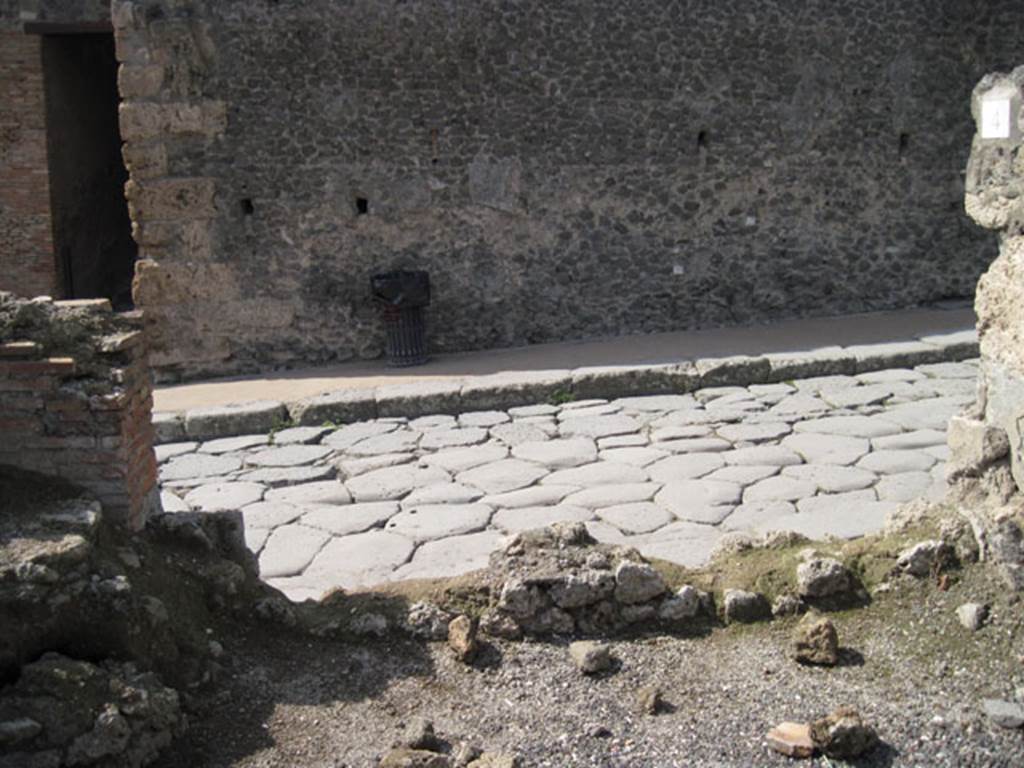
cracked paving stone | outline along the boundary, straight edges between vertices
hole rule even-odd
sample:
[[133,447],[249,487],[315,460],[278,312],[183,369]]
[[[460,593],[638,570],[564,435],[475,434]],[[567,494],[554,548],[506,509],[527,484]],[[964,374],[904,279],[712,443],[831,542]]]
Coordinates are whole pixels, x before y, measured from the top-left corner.
[[645,467],[670,455],[667,451],[663,451],[655,448],[637,447],[627,447],[623,448],[614,448],[600,451],[600,460],[632,465],[639,467]]
[[711,525],[717,524],[731,513],[732,507],[740,502],[743,488],[736,484],[717,481],[700,480],[668,483],[654,498],[655,502],[676,516],[680,520]]
[[377,456],[358,458],[343,457],[336,460],[335,464],[344,478],[349,479],[379,469],[406,464],[415,460],[416,456],[412,453],[401,453],[397,454],[385,454]]
[[488,494],[497,494],[520,489],[531,485],[548,475],[548,470],[536,464],[516,459],[504,459],[475,467],[460,473],[456,477],[457,481],[480,489]]
[[335,538],[328,542],[305,571],[304,576],[345,589],[374,586],[392,578],[395,569],[407,562],[414,551],[414,545],[412,541],[400,535],[384,531],[373,530],[368,532]]
[[625,538],[621,543],[634,547],[645,557],[662,559],[685,567],[694,568],[702,567],[708,563],[716,543],[725,534],[719,527],[685,522],[675,522],[653,533]]
[[265,449],[246,456],[246,464],[257,467],[294,467],[311,464],[330,455],[334,450],[326,446],[292,445],[291,446],[275,447]]
[[458,483],[451,482],[438,484],[415,489],[402,500],[402,508],[409,508],[419,505],[434,504],[463,504],[478,501],[483,494],[481,490]]
[[732,444],[726,440],[719,438],[710,437],[706,438],[660,441],[652,444],[659,449],[676,454],[701,453],[723,452],[732,449]]
[[880,500],[904,503],[926,496],[931,489],[935,481],[931,473],[922,471],[913,471],[884,476],[878,483],[875,489]]
[[732,450],[721,454],[724,462],[730,465],[787,466],[801,464],[803,460],[799,455],[786,447],[776,446],[754,446]]
[[154,446],[154,450],[157,462],[161,465],[173,457],[195,452],[199,444],[196,442],[180,442]]
[[592,509],[596,509],[636,502],[642,502],[650,500],[661,488],[661,483],[626,483],[624,484],[610,484],[584,489],[568,496],[564,500],[564,504]]
[[263,498],[266,488],[262,484],[243,482],[226,482],[204,485],[194,489],[185,496],[185,501],[191,508],[201,511],[236,510],[248,505],[258,502]]
[[218,456],[196,453],[189,453],[172,459],[160,468],[159,475],[161,481],[182,480],[224,475],[239,470],[243,464],[239,458],[232,456]]
[[809,464],[799,466],[787,467],[781,472],[785,476],[813,484],[821,491],[827,493],[842,493],[869,488],[878,481],[878,476],[872,472],[854,467],[824,464]]
[[752,530],[760,534],[772,529],[763,527],[766,522],[777,520],[796,515],[796,506],[790,502],[784,501],[760,501],[745,503],[737,506],[733,511],[721,524],[724,529],[735,531],[741,531]]
[[238,479],[242,481],[261,483],[274,488],[282,486],[301,484],[332,479],[338,474],[336,467],[329,465],[317,465],[315,466],[291,467],[275,467],[253,470],[240,475]]
[[496,527],[508,533],[514,533],[546,527],[555,523],[568,522],[585,522],[594,518],[595,514],[593,510],[567,504],[559,504],[552,506],[526,507],[513,509],[503,509],[495,513],[492,524]]
[[777,422],[768,422],[757,424],[738,424],[726,425],[718,429],[719,436],[731,442],[744,442],[759,443],[777,439],[787,435],[793,430],[789,424]]
[[322,444],[338,450],[346,449],[356,444],[361,440],[391,432],[397,429],[400,425],[393,422],[372,421],[368,422],[358,422],[344,426],[328,435],[322,440]]
[[492,507],[484,504],[444,504],[442,505],[424,505],[403,511],[389,520],[385,528],[390,532],[401,534],[417,543],[480,531],[487,527],[493,513]]
[[600,509],[597,513],[600,518],[627,534],[634,535],[652,532],[672,522],[674,518],[672,514],[661,506],[651,502],[639,502],[618,505],[611,507]]
[[510,417],[508,413],[501,411],[491,410],[493,411],[479,411],[462,413],[458,417],[459,424],[463,427],[475,427],[484,428],[496,426],[510,421]]
[[526,443],[517,446],[512,449],[512,455],[517,458],[537,463],[552,469],[562,469],[574,467],[593,462],[597,460],[597,449],[593,440],[585,438],[575,438]]
[[471,469],[483,465],[489,464],[506,458],[510,454],[507,446],[493,442],[489,442],[483,445],[470,448],[459,448],[443,450],[432,455],[423,457],[421,463],[428,466],[436,466],[453,473]]
[[782,447],[795,451],[808,463],[822,464],[851,465],[870,452],[871,445],[867,438],[806,432],[789,436],[782,440]]
[[435,450],[480,445],[488,439],[488,432],[485,428],[473,427],[467,427],[456,429],[444,429],[434,430],[424,433],[419,446],[425,450]]
[[450,482],[451,478],[447,472],[435,467],[419,467],[415,465],[407,464],[372,471],[347,480],[346,485],[355,500],[360,502],[373,501],[396,500],[417,488],[446,482]]
[[348,456],[366,457],[407,453],[415,450],[420,441],[420,433],[408,430],[397,430],[392,432],[367,438],[346,449],[344,453]]
[[252,448],[269,445],[269,435],[265,434],[222,438],[203,442],[197,450],[202,453],[216,455],[239,452]]
[[897,434],[903,431],[900,425],[887,419],[888,411],[886,417],[853,415],[845,416],[831,416],[799,422],[794,426],[794,430],[799,433],[812,433],[852,437],[873,438]]
[[490,436],[510,446],[517,446],[525,443],[540,442],[548,439],[549,435],[544,431],[534,425],[517,422],[502,424],[490,428]]
[[564,485],[575,485],[585,487],[611,484],[640,483],[647,482],[649,478],[647,471],[641,468],[629,465],[603,461],[598,461],[594,463],[552,473],[541,480],[541,484]]
[[487,567],[490,554],[506,545],[506,536],[496,531],[484,531],[425,543],[418,548],[411,561],[397,570],[395,574],[395,579],[428,579],[461,575]]
[[264,501],[248,505],[240,509],[245,526],[271,529],[291,523],[301,517],[305,510],[301,506],[283,502],[276,502]]
[[651,480],[665,482],[699,478],[725,466],[725,461],[720,453],[708,453],[706,454],[687,454],[675,456],[658,461],[647,468]]
[[505,493],[493,495],[488,495],[482,498],[481,502],[500,509],[511,509],[527,507],[552,505],[560,502],[569,495],[582,489],[577,485],[539,485]]
[[763,480],[746,488],[743,493],[743,501],[747,503],[761,501],[793,501],[814,496],[818,489],[814,483],[782,475]]
[[882,403],[894,394],[894,388],[889,384],[870,384],[821,393],[821,398],[835,408],[854,408]]
[[568,418],[560,423],[559,428],[562,437],[582,437],[599,438],[638,432],[641,428],[641,424],[632,417],[622,414],[604,416]]
[[259,557],[260,574],[264,578],[270,578],[296,575],[302,572],[314,559],[331,537],[324,531],[297,524],[288,524],[274,529],[267,540]]
[[294,504],[347,504],[351,502],[351,495],[343,484],[335,480],[327,480],[307,483],[268,490],[264,497],[266,501],[277,501]]
[[297,444],[311,444],[316,443],[325,435],[333,431],[330,427],[291,427],[276,432],[273,436],[273,444],[279,446]]
[[858,467],[884,475],[888,475],[918,471],[926,471],[932,468],[936,463],[935,457],[922,451],[914,451],[906,450],[896,451],[884,450],[870,453],[857,463]]
[[735,465],[724,467],[705,476],[704,479],[718,481],[730,482],[745,486],[775,475],[780,472],[781,467],[770,465]]
[[309,506],[304,508],[305,513],[300,520],[301,524],[326,531],[336,536],[350,535],[381,527],[399,512],[399,505],[395,502],[370,502],[340,506]]

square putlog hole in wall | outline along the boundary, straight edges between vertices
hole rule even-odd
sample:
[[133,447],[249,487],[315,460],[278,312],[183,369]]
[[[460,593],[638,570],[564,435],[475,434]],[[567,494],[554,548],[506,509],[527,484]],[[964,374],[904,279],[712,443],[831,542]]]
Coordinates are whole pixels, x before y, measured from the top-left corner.
[[357,215],[365,215],[369,213],[369,200],[364,197],[357,196],[355,199],[355,210]]

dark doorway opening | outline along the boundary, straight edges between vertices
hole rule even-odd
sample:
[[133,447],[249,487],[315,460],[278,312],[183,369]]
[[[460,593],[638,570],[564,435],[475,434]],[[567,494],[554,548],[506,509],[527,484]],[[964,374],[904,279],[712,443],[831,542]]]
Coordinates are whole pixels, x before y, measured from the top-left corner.
[[117,311],[132,308],[131,285],[137,253],[124,193],[128,175],[122,160],[118,116],[117,65],[112,34],[44,34],[42,48],[46,98],[46,117],[50,192],[55,254],[66,298],[109,298]]

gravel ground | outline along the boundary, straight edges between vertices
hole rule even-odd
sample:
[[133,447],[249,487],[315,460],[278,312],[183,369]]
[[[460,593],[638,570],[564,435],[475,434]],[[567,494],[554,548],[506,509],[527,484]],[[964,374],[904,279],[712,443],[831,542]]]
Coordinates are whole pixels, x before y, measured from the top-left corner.
[[[978,708],[983,697],[1011,698],[1024,681],[1024,610],[979,565],[958,574],[946,592],[929,583],[904,581],[866,608],[834,615],[844,650],[844,663],[835,669],[803,668],[787,658],[792,620],[752,626],[717,627],[689,637],[647,636],[612,641],[619,668],[601,679],[583,678],[569,662],[565,641],[497,643],[472,667],[455,662],[446,645],[387,638],[365,643],[348,643],[253,629],[235,638],[221,638],[230,654],[225,675],[216,689],[195,694],[190,700],[192,729],[158,764],[159,768],[194,768],[198,766],[331,768],[373,766],[400,736],[404,721],[424,715],[453,747],[467,741],[487,750],[518,753],[524,766],[770,766],[795,762],[767,750],[764,733],[779,721],[812,719],[844,704],[857,708],[877,729],[884,744],[856,766],[1024,766],[1024,730],[1003,730],[988,722]],[[990,603],[992,619],[975,634],[959,626],[954,610],[967,600]],[[639,688],[659,685],[670,707],[659,716],[640,715],[636,701]],[[821,766],[841,764],[821,757],[802,764]]]

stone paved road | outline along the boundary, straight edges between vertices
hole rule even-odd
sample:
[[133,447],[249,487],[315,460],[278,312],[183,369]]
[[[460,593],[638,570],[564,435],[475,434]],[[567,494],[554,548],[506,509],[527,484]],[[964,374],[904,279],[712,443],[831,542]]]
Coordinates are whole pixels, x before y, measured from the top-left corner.
[[277,433],[157,446],[166,511],[241,509],[249,547],[257,553],[264,578],[294,599],[317,597],[332,587],[355,588],[393,580],[454,575],[478,568],[514,532],[561,521],[584,521],[598,540],[632,545],[644,554],[691,566],[705,563],[718,539],[730,531],[794,530],[810,537],[857,537],[880,529],[886,514],[899,503],[944,492],[945,430],[948,418],[974,400],[977,363],[971,360],[845,376],[818,377],[780,384],[709,388],[690,394],[584,401],[412,419],[387,418],[335,427],[298,427]]

